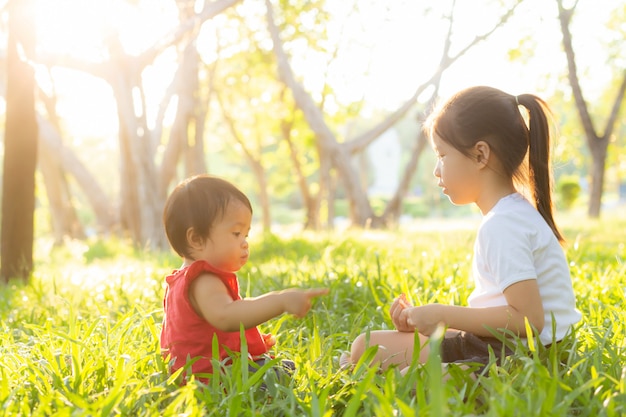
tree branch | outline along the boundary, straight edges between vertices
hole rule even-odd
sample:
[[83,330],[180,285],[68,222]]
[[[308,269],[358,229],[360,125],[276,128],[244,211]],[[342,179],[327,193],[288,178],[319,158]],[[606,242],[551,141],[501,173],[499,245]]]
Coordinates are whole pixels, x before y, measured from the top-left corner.
[[588,141],[598,137],[588,110],[586,102],[584,98],[577,74],[577,69],[569,24],[571,20],[575,6],[569,9],[564,9],[562,0],[557,0],[559,12],[559,18],[563,39],[563,45],[567,60],[568,68],[568,76],[580,118]]
[[349,141],[344,142],[341,146],[345,147],[349,153],[353,154],[361,151],[364,149],[398,121],[413,107],[417,99],[429,86],[433,85],[437,87],[444,72],[449,67],[475,45],[486,39],[504,24],[508,21],[521,1],[519,1],[501,17],[492,29],[482,35],[476,37],[467,45],[463,48],[454,56],[450,56],[451,42],[454,22],[454,13],[456,2],[455,0],[451,5],[448,30],[441,56],[439,65],[429,79],[417,87],[413,95],[396,110],[380,123],[369,130]]
[[623,74],[621,85],[613,105],[609,118],[607,122],[603,136],[608,140],[613,132],[622,102],[626,93],[626,69]]

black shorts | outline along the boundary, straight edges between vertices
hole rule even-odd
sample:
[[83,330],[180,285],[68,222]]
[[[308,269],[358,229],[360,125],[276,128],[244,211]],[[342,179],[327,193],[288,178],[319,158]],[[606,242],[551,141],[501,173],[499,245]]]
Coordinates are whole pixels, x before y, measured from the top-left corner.
[[[268,377],[275,383],[279,383],[283,385],[289,384],[289,382],[295,370],[295,364],[292,360],[283,359],[264,375],[264,381],[259,388],[262,391],[267,391],[272,389],[265,383],[269,381],[265,378]],[[253,373],[273,359],[268,357],[266,358],[258,358],[249,364],[249,372]]]
[[455,333],[448,332],[445,337],[441,342],[441,358],[443,363],[478,363],[482,365],[479,369],[480,373],[489,362],[490,358],[489,348],[491,348],[499,365],[504,358],[514,353],[510,348],[506,346],[498,339],[491,337],[483,337],[470,333],[462,331],[458,331]]
[[[288,375],[292,375],[295,370],[295,364],[292,360],[283,359],[278,366],[274,367],[277,372],[282,371]],[[269,357],[256,358],[253,363],[249,364],[249,372],[253,373],[272,359]]]

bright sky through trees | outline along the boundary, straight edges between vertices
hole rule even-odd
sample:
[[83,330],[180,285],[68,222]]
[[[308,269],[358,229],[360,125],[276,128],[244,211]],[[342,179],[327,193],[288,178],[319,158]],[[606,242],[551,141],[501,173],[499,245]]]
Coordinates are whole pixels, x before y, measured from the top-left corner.
[[[440,16],[448,10],[449,2],[433,2],[433,8],[424,16],[424,2],[401,0],[360,2],[360,11],[357,15],[349,9],[352,1],[329,1],[337,20],[328,25],[329,34],[342,40],[339,58],[332,65],[330,75],[340,99],[346,102],[364,97],[370,108],[394,108],[411,95],[415,87],[429,78],[438,62],[446,27]],[[562,83],[566,64],[561,48],[561,36],[556,15],[556,2],[547,0],[528,0],[518,8],[510,22],[456,63],[445,74],[441,92],[444,96],[469,85],[488,84],[513,93],[532,92],[547,96]],[[139,0],[134,7],[124,0],[36,0],[39,53],[68,53],[87,60],[103,60],[103,38],[117,32],[127,53],[137,53],[148,47],[177,25],[175,7],[170,0]],[[60,97],[59,112],[66,119],[72,136],[114,136],[117,132],[117,121],[112,94],[105,83],[87,75],[67,70],[55,70],[53,74]],[[611,78],[606,53],[602,46],[603,26],[620,0],[581,0],[578,4],[573,27],[577,55],[587,76],[583,78],[583,88],[590,99],[596,98]],[[498,7],[485,7],[494,1],[457,1],[455,40],[458,49],[471,39],[492,27],[502,12]],[[164,55],[144,74],[149,99],[155,107],[175,68],[174,53]],[[313,88],[321,82],[318,75],[324,73],[324,58],[310,54],[293,57],[292,64],[297,73],[305,77],[305,84]],[[214,41],[214,31],[207,25],[198,44],[209,48]],[[509,52],[516,49],[534,54],[527,59],[510,62]],[[48,73],[41,68],[37,75],[41,84],[50,86]],[[250,0],[243,7],[260,7],[264,3]]]

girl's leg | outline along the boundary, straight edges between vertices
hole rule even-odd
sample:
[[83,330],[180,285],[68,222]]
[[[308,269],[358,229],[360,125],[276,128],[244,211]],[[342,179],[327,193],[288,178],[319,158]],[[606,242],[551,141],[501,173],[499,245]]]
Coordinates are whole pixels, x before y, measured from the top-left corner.
[[[398,365],[401,369],[409,366],[415,349],[415,334],[408,332],[401,332],[393,330],[379,330],[359,335],[354,341],[351,348],[351,352],[349,360],[352,364],[357,363],[365,351],[368,347],[377,345],[378,349],[372,364],[378,364],[383,370],[392,365]],[[429,347],[427,343],[428,337],[418,334],[419,341],[421,348],[419,354],[419,361],[422,363],[426,361],[429,353]]]

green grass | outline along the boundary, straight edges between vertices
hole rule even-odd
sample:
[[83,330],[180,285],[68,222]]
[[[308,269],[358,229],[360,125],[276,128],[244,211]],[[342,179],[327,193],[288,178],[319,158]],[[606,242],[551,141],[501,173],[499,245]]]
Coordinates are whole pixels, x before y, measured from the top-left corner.
[[[157,348],[162,312],[163,276],[180,263],[172,254],[139,253],[118,242],[70,243],[63,248],[50,249],[46,241],[37,241],[37,269],[30,285],[12,283],[0,290],[0,415],[107,416],[111,415],[320,416],[536,416],[622,416],[626,414],[626,341],[624,293],[626,288],[626,218],[613,215],[596,222],[580,217],[563,219],[575,289],[584,318],[574,337],[558,348],[537,348],[529,355],[519,355],[498,367],[490,365],[485,376],[474,381],[463,369],[450,368],[451,378],[443,383],[437,354],[403,378],[395,368],[382,372],[359,363],[353,370],[339,370],[338,356],[361,331],[392,327],[387,310],[393,297],[404,291],[416,302],[464,303],[472,288],[468,279],[475,221],[465,228],[446,228],[438,231],[431,222],[421,229],[286,237],[267,236],[253,241],[251,262],[239,273],[245,296],[288,287],[329,286],[331,294],[316,301],[311,313],[301,320],[285,314],[260,327],[278,336],[277,353],[295,361],[298,369],[290,381],[277,383],[267,367],[251,375],[239,361],[204,388],[196,380],[181,388],[168,373]],[[267,392],[257,389],[264,382]]]

